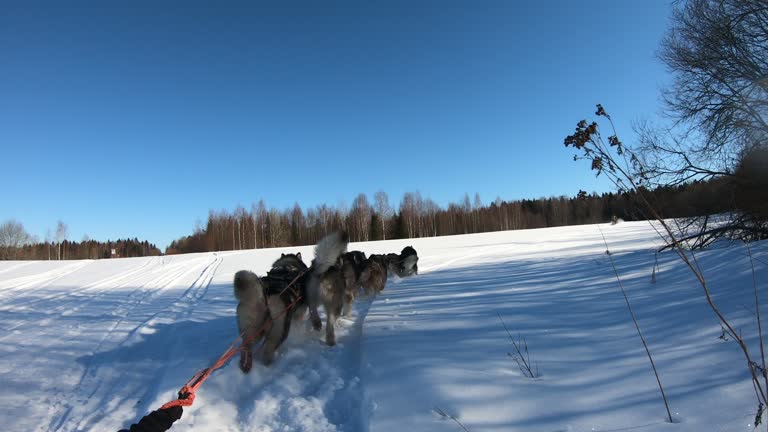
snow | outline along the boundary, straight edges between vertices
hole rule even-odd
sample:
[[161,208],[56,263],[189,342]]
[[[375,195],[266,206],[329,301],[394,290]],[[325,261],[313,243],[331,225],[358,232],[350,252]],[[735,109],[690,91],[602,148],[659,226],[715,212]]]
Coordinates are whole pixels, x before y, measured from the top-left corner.
[[[241,374],[234,360],[211,376],[172,431],[461,431],[460,423],[470,431],[751,431],[757,404],[742,354],[734,342],[720,339],[721,330],[694,278],[671,252],[659,253],[656,283],[650,283],[655,253],[662,242],[646,221],[446,237],[351,244],[349,248],[371,253],[397,252],[411,244],[419,252],[419,276],[391,280],[376,300],[356,303],[351,319],[341,320],[335,348],[324,345],[323,334],[296,324],[271,368],[256,363],[250,374]],[[235,272],[246,268],[263,275],[280,252],[300,252],[309,263],[313,248],[303,247],[90,261],[0,262],[0,420],[5,430],[44,431],[119,430],[175,397],[177,391],[195,372],[211,364],[237,336],[231,282]],[[758,353],[750,261],[744,244],[706,250],[697,256],[720,307],[747,339],[753,352]],[[676,423],[668,424],[655,379],[618,287],[600,232],[605,234],[611,253],[657,364]],[[542,375],[535,379],[525,378],[507,353],[513,349],[499,315],[515,337],[524,336]],[[751,245],[758,285],[764,292],[768,274],[768,242]]]

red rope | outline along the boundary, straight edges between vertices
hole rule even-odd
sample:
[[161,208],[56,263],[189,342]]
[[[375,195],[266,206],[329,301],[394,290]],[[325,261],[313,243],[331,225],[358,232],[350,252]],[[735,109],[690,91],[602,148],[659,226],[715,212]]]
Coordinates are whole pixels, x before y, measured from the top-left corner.
[[[248,338],[243,339],[244,332],[239,335],[213,365],[199,371],[180,389],[178,398],[163,405],[160,409],[165,409],[177,406],[191,406],[195,398],[195,393],[202,384],[209,378],[213,371],[222,367],[238,352],[242,349],[243,346],[262,334],[275,320],[283,316],[301,300],[302,296],[300,295],[275,317],[270,318],[255,334]],[[281,295],[296,282],[299,278],[305,274],[308,270],[304,270],[291,281],[278,295]],[[237,340],[241,340],[240,344]]]

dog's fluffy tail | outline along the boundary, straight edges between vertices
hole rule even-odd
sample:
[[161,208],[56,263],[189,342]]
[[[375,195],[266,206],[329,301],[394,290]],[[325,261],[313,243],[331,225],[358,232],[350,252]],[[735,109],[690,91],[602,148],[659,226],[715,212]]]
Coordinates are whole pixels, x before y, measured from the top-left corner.
[[320,240],[314,250],[315,256],[313,262],[313,270],[318,273],[325,273],[331,267],[336,264],[340,256],[346,252],[349,239],[348,235],[344,231],[333,233]]
[[254,301],[263,301],[263,289],[260,278],[253,272],[245,270],[241,270],[236,273],[234,279],[234,292],[235,298],[241,302],[247,303]]

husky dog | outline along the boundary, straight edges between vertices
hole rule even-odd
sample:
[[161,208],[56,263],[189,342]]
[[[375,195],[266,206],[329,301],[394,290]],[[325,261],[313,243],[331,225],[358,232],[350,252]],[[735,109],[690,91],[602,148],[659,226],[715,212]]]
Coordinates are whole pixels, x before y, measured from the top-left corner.
[[398,254],[393,253],[389,253],[384,256],[385,260],[385,264],[388,271],[388,275],[397,275],[399,270],[400,258]]
[[395,272],[399,277],[407,277],[418,273],[418,266],[417,268],[418,256],[416,250],[411,246],[406,246],[401,252],[397,260],[394,264],[396,265]]
[[[262,362],[268,366],[274,359],[274,353],[287,338],[292,320],[301,318],[308,308],[313,327],[318,331],[323,327],[317,310],[319,303],[323,303],[328,318],[326,340],[329,345],[335,345],[334,324],[341,311],[345,286],[340,269],[340,257],[346,250],[348,239],[346,233],[334,233],[321,240],[315,248],[315,257],[309,269],[303,262],[300,254],[284,254],[275,262],[266,276],[260,278],[252,272],[244,270],[236,273],[234,280],[234,294],[239,303],[237,307],[237,315],[238,327],[246,343],[241,351],[240,368],[245,373],[249,372],[252,366],[252,352],[254,347],[262,338],[265,340],[262,352]],[[269,325],[264,334],[258,334],[263,327]]]
[[269,307],[260,279],[254,272],[242,270],[236,273],[234,279],[234,297],[239,301],[236,312],[237,316],[238,330],[242,336],[244,343],[240,353],[239,367],[243,373],[248,373],[252,366],[252,348],[261,338],[262,334],[257,338],[257,332],[265,323],[270,314]]
[[399,277],[407,277],[418,273],[418,255],[413,247],[407,246],[402,251],[400,255],[392,253],[385,255],[374,254],[369,256],[360,278],[361,283],[365,291],[369,295],[373,295],[377,294],[384,289],[388,275],[393,274]]
[[317,308],[319,304],[323,304],[326,314],[326,343],[331,346],[335,345],[335,323],[342,311],[346,284],[341,269],[341,256],[345,253],[349,239],[347,234],[343,232],[337,232],[329,235],[322,239],[315,247],[315,256],[311,266],[307,283],[307,291],[310,317],[313,327],[317,330],[321,329],[322,325]]
[[[306,278],[307,267],[301,259],[301,253],[296,254],[281,254],[280,258],[272,264],[272,268],[265,277],[258,277],[255,273],[245,270],[237,272],[234,278],[234,294],[239,303],[237,307],[238,328],[245,342],[240,357],[240,369],[247,374],[252,366],[252,349],[263,337],[265,341],[262,353],[262,360],[265,365],[271,364],[276,350],[287,338],[292,318],[296,316],[303,316],[302,310],[306,310]],[[267,329],[263,329],[271,319],[272,320]]]
[[401,278],[411,276],[418,273],[417,263],[418,261],[418,256],[415,250],[412,246],[406,246],[399,255],[392,253],[386,255],[387,261],[387,266],[390,274],[394,274]]
[[384,289],[387,280],[388,264],[387,256],[378,254],[371,254],[368,258],[361,274],[360,281],[366,294],[370,296],[376,295]]
[[358,290],[361,285],[361,274],[365,265],[366,261],[365,253],[358,251],[350,251],[341,256],[341,270],[345,283],[344,302],[343,304],[342,315],[348,317],[351,313],[351,305],[357,295]]

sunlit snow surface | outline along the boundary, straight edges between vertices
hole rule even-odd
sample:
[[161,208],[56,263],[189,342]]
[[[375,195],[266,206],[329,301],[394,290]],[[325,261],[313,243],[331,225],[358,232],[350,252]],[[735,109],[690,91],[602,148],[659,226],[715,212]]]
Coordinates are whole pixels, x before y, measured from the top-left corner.
[[[448,237],[350,244],[350,249],[369,253],[397,252],[411,244],[419,251],[419,276],[391,280],[376,300],[358,302],[350,319],[341,321],[335,348],[324,345],[323,336],[298,323],[269,369],[257,363],[249,375],[241,374],[235,360],[209,378],[172,431],[461,431],[458,421],[471,431],[752,431],[757,404],[743,356],[734,342],[720,339],[721,329],[694,278],[671,251],[659,254],[655,285],[651,281],[655,250],[663,243],[647,222],[581,226]],[[211,364],[237,336],[231,282],[235,271],[248,268],[262,275],[281,252],[301,252],[309,263],[312,247],[291,248],[91,261],[0,262],[0,425],[8,431],[116,431],[175,397],[179,388],[198,370]],[[719,305],[747,339],[754,354],[758,354],[752,273],[745,245],[718,247],[696,255]],[[648,360],[630,319],[599,230],[604,232],[622,280],[653,353],[676,423],[669,424]],[[542,377],[526,379],[507,353],[513,350],[499,314],[514,337],[524,336]],[[763,304],[768,287],[768,243],[752,244],[757,282]],[[436,414],[435,408],[455,417],[456,421]]]

